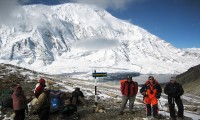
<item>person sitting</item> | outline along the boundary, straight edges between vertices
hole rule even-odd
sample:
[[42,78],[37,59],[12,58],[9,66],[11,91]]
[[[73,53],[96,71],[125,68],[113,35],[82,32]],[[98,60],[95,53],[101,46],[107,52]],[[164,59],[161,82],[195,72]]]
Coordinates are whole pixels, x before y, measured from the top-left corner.
[[39,81],[38,85],[37,83],[35,90],[34,91],[35,98],[36,97],[37,99],[46,86],[45,81],[42,77]]
[[84,98],[83,92],[81,91],[79,87],[76,87],[74,91],[72,93],[72,99],[71,97],[72,104],[76,104],[75,105],[79,102],[80,102],[85,106],[87,106],[86,102]]
[[35,110],[34,109],[33,114],[38,114],[38,115],[40,119],[41,120],[47,120],[49,119],[50,107],[49,92],[47,89],[39,89],[41,90],[37,92],[41,94],[39,94],[37,100],[38,98]]
[[60,109],[61,116],[62,118],[67,119],[73,119],[77,117],[78,116],[77,111],[77,105],[76,104],[72,104],[70,99],[71,97],[70,95],[70,97],[66,94],[68,93],[64,93],[64,92],[60,94],[60,97],[63,102],[63,106],[61,110]]

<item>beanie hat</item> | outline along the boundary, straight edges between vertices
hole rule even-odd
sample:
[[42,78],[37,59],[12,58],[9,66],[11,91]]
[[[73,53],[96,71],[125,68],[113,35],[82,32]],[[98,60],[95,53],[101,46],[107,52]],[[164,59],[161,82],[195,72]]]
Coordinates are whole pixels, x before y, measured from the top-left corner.
[[45,81],[42,77],[39,81],[40,84],[44,84],[45,82]]
[[43,87],[47,86],[45,85],[45,81],[42,77],[39,81],[40,85],[42,85]]
[[172,81],[176,80],[176,77],[172,77],[171,76],[170,81]]
[[129,74],[127,77],[127,80],[132,80],[132,78]]
[[80,91],[80,88],[79,87],[75,87],[76,92],[77,91]]
[[154,80],[154,77],[153,76],[149,76],[148,79],[150,80]]

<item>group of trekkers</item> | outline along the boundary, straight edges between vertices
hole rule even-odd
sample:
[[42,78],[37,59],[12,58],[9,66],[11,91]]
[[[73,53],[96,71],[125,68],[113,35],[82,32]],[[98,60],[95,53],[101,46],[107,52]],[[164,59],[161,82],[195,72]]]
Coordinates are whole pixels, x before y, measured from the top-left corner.
[[[49,115],[52,109],[57,105],[56,101],[57,100],[53,98],[57,95],[60,99],[61,100],[60,104],[62,104],[62,108],[59,109],[63,115],[70,115],[76,112],[77,110],[77,102],[80,101],[84,106],[88,106],[84,98],[84,96],[80,88],[76,87],[74,91],[72,92],[70,100],[66,102],[66,95],[63,91],[63,93],[56,94],[56,91],[52,90],[49,90],[46,86],[45,79],[41,78],[34,91],[35,98],[37,98],[37,104],[31,114],[38,115],[39,119],[42,120],[47,120],[49,119]],[[157,80],[152,76],[149,76],[147,81],[144,83],[139,91],[143,96],[143,100],[146,107],[146,117],[150,118],[152,114],[153,115],[152,117],[157,119],[161,119],[158,113],[158,103],[159,99],[161,96],[162,90],[161,86]],[[176,120],[176,117],[179,118],[183,119],[183,110],[184,112],[182,100],[181,101],[180,97],[184,92],[182,87],[181,84],[177,83],[175,77],[172,77],[169,83],[165,86],[164,91],[165,94],[168,95],[168,102],[170,114],[170,116],[172,120]],[[120,89],[122,94],[122,104],[119,111],[119,115],[122,115],[128,101],[129,101],[129,110],[131,114],[134,114],[133,108],[135,99],[138,92],[138,83],[134,81],[133,81],[131,76],[127,76],[127,79],[123,80],[119,83],[121,83]],[[16,85],[14,91],[12,95],[13,103],[13,107],[15,114],[14,120],[24,120],[25,118],[25,112],[29,113],[28,112],[27,100],[20,85]],[[175,112],[175,103],[176,103],[178,107],[178,111],[177,116],[176,116]]]
[[[161,96],[162,90],[161,86],[157,80],[152,76],[149,76],[147,81],[144,83],[139,91],[143,96],[143,101],[146,106],[146,116],[147,118],[151,118],[152,116],[150,115],[153,115],[153,118],[160,119],[161,117],[158,113],[158,100],[160,103],[159,99]],[[164,88],[164,92],[168,97],[168,103],[170,115],[170,119],[173,120],[180,119],[182,120],[184,116],[183,114],[184,110],[182,101],[180,97],[183,95],[184,91],[181,84],[177,83],[175,77],[171,77],[170,82],[166,84],[166,85]],[[138,83],[134,81],[133,81],[131,76],[128,76],[126,80],[122,80],[121,83],[122,103],[119,113],[119,115],[122,115],[127,102],[129,99],[129,112],[133,114],[134,114],[133,107],[136,96],[138,92]],[[178,110],[178,112],[176,116],[175,107],[175,103],[177,104]]]
[[[59,90],[50,90],[46,85],[46,81],[42,78],[41,78],[36,86],[34,91],[34,95],[36,100],[36,102],[34,106],[32,106],[32,110],[30,114],[34,115],[38,115],[39,119],[42,120],[48,120],[49,118],[50,113],[58,113],[58,112],[62,114],[62,118],[65,119],[67,118],[76,112],[77,112],[77,104],[81,103],[82,105],[87,106],[87,104],[84,98],[83,92],[81,91],[79,87],[76,87],[74,91],[73,90],[69,98],[66,93]],[[15,113],[14,120],[25,120],[25,111],[28,115],[28,105],[26,97],[23,92],[22,88],[19,84],[15,86],[14,91],[12,95],[13,104],[13,108]]]

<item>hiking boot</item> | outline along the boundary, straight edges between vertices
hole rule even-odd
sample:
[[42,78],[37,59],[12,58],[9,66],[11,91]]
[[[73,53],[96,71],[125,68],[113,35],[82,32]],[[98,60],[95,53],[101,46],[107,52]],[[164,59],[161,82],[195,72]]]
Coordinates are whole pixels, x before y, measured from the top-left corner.
[[177,119],[175,120],[184,120],[184,117],[177,117]]
[[149,116],[146,116],[147,119],[151,119],[153,117]]
[[161,116],[160,115],[156,115],[152,117],[156,119],[161,119]]
[[170,117],[170,120],[176,120],[176,118],[174,117]]
[[123,111],[121,111],[117,114],[119,115],[123,115]]

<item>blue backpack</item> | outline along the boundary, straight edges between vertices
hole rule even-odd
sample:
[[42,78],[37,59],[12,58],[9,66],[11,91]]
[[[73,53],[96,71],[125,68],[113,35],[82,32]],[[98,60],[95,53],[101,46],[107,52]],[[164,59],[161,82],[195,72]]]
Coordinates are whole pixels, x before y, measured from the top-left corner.
[[58,112],[62,106],[63,104],[62,99],[61,101],[59,94],[60,96],[60,91],[51,91],[50,96],[50,100],[51,98],[50,103],[50,113]]
[[51,106],[53,109],[57,109],[59,107],[60,103],[60,102],[59,98],[55,97],[53,98],[51,98]]

